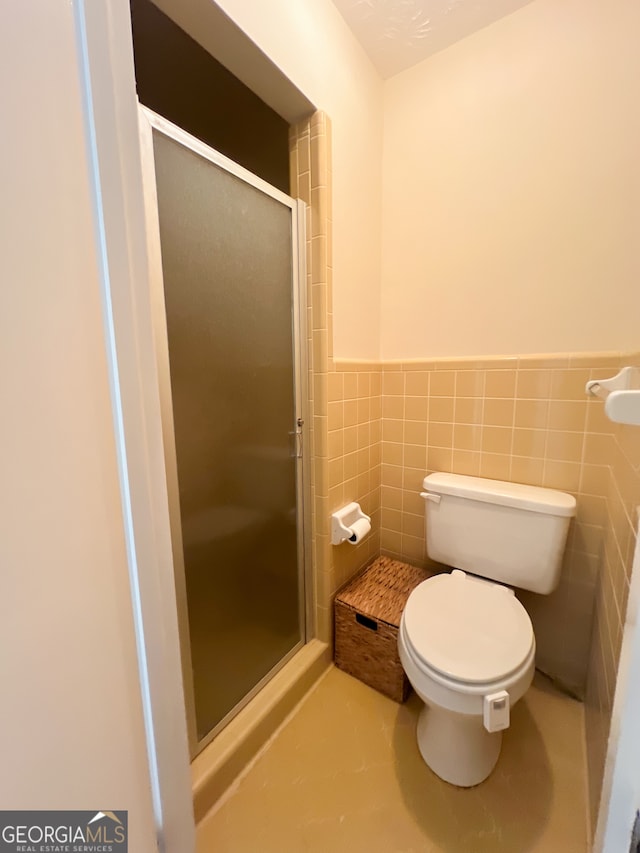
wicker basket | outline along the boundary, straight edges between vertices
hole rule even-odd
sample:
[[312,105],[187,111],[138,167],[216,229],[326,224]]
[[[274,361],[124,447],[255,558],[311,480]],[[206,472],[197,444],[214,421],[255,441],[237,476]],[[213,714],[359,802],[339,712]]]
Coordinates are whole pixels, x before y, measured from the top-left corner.
[[410,592],[431,574],[425,570],[385,557],[379,557],[362,572],[350,581],[337,593],[334,603],[335,629],[335,665],[398,702],[404,702],[408,695],[410,686],[400,662],[397,647],[398,631],[402,612]]

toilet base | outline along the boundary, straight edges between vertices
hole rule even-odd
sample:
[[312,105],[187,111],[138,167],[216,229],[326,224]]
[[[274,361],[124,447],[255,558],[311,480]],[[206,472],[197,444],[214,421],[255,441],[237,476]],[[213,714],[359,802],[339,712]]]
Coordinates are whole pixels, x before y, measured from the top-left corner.
[[427,765],[442,779],[451,784],[462,787],[471,787],[484,781],[490,774],[496,765],[501,748],[502,732],[489,733],[484,727],[482,717],[474,715],[463,715],[434,706],[425,705],[420,712],[417,728],[417,739],[420,752]]

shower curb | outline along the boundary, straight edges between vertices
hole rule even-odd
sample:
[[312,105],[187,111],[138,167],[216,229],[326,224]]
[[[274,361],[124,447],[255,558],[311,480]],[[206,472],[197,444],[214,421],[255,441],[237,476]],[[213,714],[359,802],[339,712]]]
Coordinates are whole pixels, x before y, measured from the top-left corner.
[[328,644],[315,639],[304,646],[258,694],[191,763],[192,790],[195,820],[198,824],[212,808],[315,683],[331,665],[331,653]]

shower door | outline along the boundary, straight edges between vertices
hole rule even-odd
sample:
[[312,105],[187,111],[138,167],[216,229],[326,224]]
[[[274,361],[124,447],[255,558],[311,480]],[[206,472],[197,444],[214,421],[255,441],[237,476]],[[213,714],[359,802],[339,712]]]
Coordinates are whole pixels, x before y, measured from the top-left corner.
[[140,107],[141,134],[153,285],[154,322],[162,411],[164,444],[185,691],[192,754],[196,754],[301,646],[305,639],[303,480],[304,367],[301,325],[305,311],[299,290],[299,204],[165,120]]

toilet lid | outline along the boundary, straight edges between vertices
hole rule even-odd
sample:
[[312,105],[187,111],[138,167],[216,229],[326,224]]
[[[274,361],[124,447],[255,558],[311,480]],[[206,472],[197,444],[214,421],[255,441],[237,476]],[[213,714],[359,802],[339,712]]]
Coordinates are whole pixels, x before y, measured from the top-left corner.
[[526,610],[509,590],[501,586],[466,577],[461,571],[453,574],[437,575],[423,582],[411,592],[404,611],[405,633],[415,654],[428,666],[455,680],[474,683],[495,681],[506,677],[522,665],[531,651],[534,641],[532,625]]

